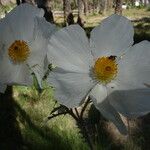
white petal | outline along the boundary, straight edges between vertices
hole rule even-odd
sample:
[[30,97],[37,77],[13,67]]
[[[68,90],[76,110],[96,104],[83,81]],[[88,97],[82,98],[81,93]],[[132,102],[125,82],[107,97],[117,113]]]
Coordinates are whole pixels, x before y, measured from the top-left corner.
[[48,48],[48,39],[46,38],[50,38],[52,34],[56,31],[56,27],[53,25],[49,23],[43,18],[36,17],[34,20],[35,21],[34,26],[35,24],[34,31],[34,35],[33,35],[34,37],[30,43],[29,42],[31,51],[30,58],[28,60],[29,65],[32,66],[37,65],[42,66],[38,63],[44,63],[44,60],[46,56]]
[[107,97],[107,90],[105,86],[98,84],[91,90],[90,95],[90,96],[93,100],[97,100],[93,102],[96,104],[95,105],[103,102]]
[[0,82],[0,93],[5,93],[5,91],[7,87],[7,85],[5,84],[1,84]]
[[[9,34],[13,34],[14,36],[14,40],[23,40],[27,41],[31,39],[33,35],[34,23],[34,17],[38,16],[41,17],[45,14],[44,13],[43,10],[33,6],[29,4],[21,4],[13,9],[10,13],[8,13],[4,19],[9,24],[6,24],[10,26],[11,33],[10,31]],[[4,32],[8,32],[6,29]]]
[[128,48],[130,46],[133,44],[133,38],[134,32],[133,27],[131,21],[130,22],[127,18],[115,14],[103,20],[101,24],[92,30],[91,35],[91,41],[90,41],[92,49],[93,49],[93,54],[97,57],[101,56],[102,55],[117,55]]
[[49,69],[49,65],[50,65],[48,60],[47,55],[44,60],[44,73],[45,71],[44,75]]
[[[43,66],[44,60],[46,56],[48,48],[47,46],[48,44],[48,40],[47,40],[44,32],[46,31],[43,32],[43,26],[48,24],[44,22],[42,22],[44,21],[39,18],[36,17],[34,21],[35,21],[34,25],[35,25],[34,29],[34,33],[33,37],[34,36],[31,42],[27,44],[30,46],[30,52],[31,50],[30,56],[27,61],[27,62],[29,65],[31,67],[36,65]],[[49,27],[51,28],[51,24]],[[41,23],[40,20],[42,21]],[[53,27],[52,28],[53,30]]]
[[29,70],[28,66],[24,65],[20,65],[17,67],[15,67],[14,71],[16,72],[15,76],[16,77],[12,79],[12,83],[10,84],[15,84],[13,83],[21,85],[25,85],[29,86],[32,85],[33,82],[31,81],[33,81],[32,78],[31,74]]
[[44,67],[44,63],[43,66],[39,66],[39,65],[32,67],[31,69],[34,73],[37,79],[38,83],[41,89],[42,87],[42,80],[44,76],[45,71]]
[[0,78],[0,82],[3,83],[11,85],[14,84],[27,85],[31,85],[32,83],[32,78],[30,74],[29,69],[25,64],[17,64],[17,65],[12,63],[7,56],[6,54],[2,59],[1,57],[0,66],[0,71],[1,69]]
[[147,85],[150,85],[150,42],[144,41],[140,43],[135,45],[130,49],[127,52],[120,61],[119,64],[119,69],[117,77],[117,82],[121,85],[119,86],[123,86],[122,90],[128,89],[126,90],[132,89],[147,88]]
[[36,17],[35,19],[34,36],[33,41],[31,41],[30,46],[31,51],[30,56],[27,62],[29,65],[31,69],[35,74],[38,80],[40,86],[41,86],[41,82],[45,72],[44,60],[45,60],[48,48],[47,49],[48,43],[48,38],[56,31],[56,27],[53,25],[49,23],[43,18]]
[[1,34],[0,38],[1,52],[3,50],[4,52],[4,49],[8,49],[9,46],[14,42],[15,36],[13,33],[13,32],[9,24],[8,19],[3,19],[1,20],[0,21],[0,36]]
[[13,82],[20,85],[28,85],[28,86],[32,85],[33,82],[31,81],[33,81],[32,78],[32,77],[29,70],[28,66],[24,65],[19,65],[17,69],[15,66],[14,72],[16,70],[15,78],[14,81],[11,82]]
[[91,63],[91,55],[90,53],[88,40],[83,29],[78,25],[71,25],[67,27],[60,30],[54,34],[52,36],[49,43],[48,48],[49,46],[48,53],[48,60],[53,63],[53,64],[66,70],[74,71],[88,72],[90,67],[89,66]]
[[132,118],[133,117],[137,117],[142,116],[150,112],[150,89],[136,89],[134,90],[128,90],[116,91],[112,92],[109,96],[111,100],[110,101],[111,105],[118,111],[124,115],[124,116]]
[[66,106],[70,108],[79,106],[85,98],[90,91],[93,86],[95,85],[89,76],[89,74],[83,73],[79,73],[66,71],[62,69],[58,68],[55,68],[53,72],[52,71],[48,77],[48,83],[50,83],[54,86],[55,90],[55,97],[61,104]]
[[124,124],[121,119],[120,115],[117,112],[110,104],[107,97],[107,91],[106,87],[101,85],[97,84],[92,90],[90,94],[91,99],[92,99],[95,106],[102,114],[105,118],[113,122],[121,133],[123,134],[127,134],[126,128]]
[[47,38],[46,39],[51,37],[51,35],[57,31],[57,27],[55,25],[50,23],[49,21],[48,23],[44,17],[40,18],[42,17],[35,17],[35,22],[36,26],[34,32],[34,36],[36,36],[36,32],[37,30],[41,30],[43,33],[43,37]]

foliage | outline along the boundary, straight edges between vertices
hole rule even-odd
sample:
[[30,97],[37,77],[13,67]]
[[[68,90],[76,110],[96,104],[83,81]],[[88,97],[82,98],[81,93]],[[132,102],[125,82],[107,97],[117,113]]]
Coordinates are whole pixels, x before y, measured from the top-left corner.
[[0,6],[0,15],[4,14],[2,13],[6,13],[9,12],[14,6],[15,8],[15,5],[10,3],[10,4],[5,6],[1,5]]

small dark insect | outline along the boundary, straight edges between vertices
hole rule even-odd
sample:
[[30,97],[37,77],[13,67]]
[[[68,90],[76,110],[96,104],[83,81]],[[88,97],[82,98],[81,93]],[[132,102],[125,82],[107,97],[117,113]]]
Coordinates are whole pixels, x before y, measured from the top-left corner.
[[115,60],[117,56],[114,56],[112,55],[108,57],[108,59]]
[[18,50],[19,49],[16,45],[14,48],[14,50]]

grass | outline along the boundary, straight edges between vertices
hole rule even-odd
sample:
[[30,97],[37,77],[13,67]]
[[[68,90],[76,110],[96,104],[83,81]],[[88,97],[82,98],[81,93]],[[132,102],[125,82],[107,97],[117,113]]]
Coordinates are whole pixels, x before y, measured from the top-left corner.
[[15,5],[11,3],[10,4],[5,6],[1,5],[0,6],[0,16],[10,11],[10,9],[11,11],[13,7],[14,9]]
[[[53,98],[53,90],[50,88],[46,88],[42,93],[37,95],[37,91],[32,87],[27,87],[15,86],[13,89],[13,99],[10,100],[6,98],[4,99],[2,98],[0,102],[0,109],[2,113],[0,116],[0,128],[3,129],[0,133],[0,149],[9,150],[13,149],[24,150],[47,150],[51,149],[56,150],[89,150],[88,146],[81,134],[75,122],[71,117],[67,115],[58,117],[51,120],[47,122],[47,117],[56,104]],[[142,134],[138,131],[135,135],[135,131],[131,136],[131,139],[121,135],[117,132],[115,127],[104,119],[96,109],[92,106],[89,111],[88,116],[90,124],[89,124],[88,128],[95,143],[95,150],[142,150],[142,147],[149,147],[146,143],[150,140],[148,139],[150,131],[150,127],[148,126],[149,122],[146,122],[147,127],[145,127],[141,130]],[[113,132],[115,133],[111,133],[110,130]],[[124,140],[122,143],[121,139]],[[144,150],[149,150],[145,148]]]
[[[88,16],[84,16],[82,17],[85,23],[84,25],[86,28],[89,27],[93,27],[99,24],[101,21],[102,20],[108,16],[114,13],[114,10],[109,10],[105,15],[97,14],[89,14]],[[148,10],[144,8],[142,9],[134,9],[136,8],[132,9],[123,10],[123,16],[124,16],[130,19],[139,19],[150,16],[150,11],[146,11]],[[62,24],[64,20],[63,16],[54,16],[55,22],[59,24]],[[76,14],[75,17],[75,23],[77,19],[77,18]]]
[[[135,32],[134,39],[135,43],[139,42],[143,40],[149,40],[150,42],[150,11],[149,11],[145,8],[140,9],[135,8],[131,9],[123,10],[123,15],[131,20],[134,26]],[[86,31],[88,36],[90,36],[90,32],[95,26],[99,25],[102,20],[108,16],[114,13],[114,11],[112,10],[111,10],[104,15],[96,14],[93,15],[91,14],[87,16],[83,16],[84,23],[84,27]],[[56,24],[57,24],[61,27],[62,27],[64,19],[64,18],[60,16],[56,16],[54,17]],[[76,23],[77,17],[77,16],[74,17]]]
[[[46,119],[49,114],[55,105],[55,102],[53,98],[53,93],[52,89],[46,86],[44,91],[39,94],[34,87],[27,87],[15,86],[13,89],[13,99],[7,99],[7,93],[4,98],[1,94],[0,107],[1,112],[0,115],[0,149],[5,150],[51,150],[49,149],[58,150],[89,150],[88,146],[84,139],[83,139],[79,129],[77,127],[75,121],[71,117],[67,115],[58,117],[52,120],[47,122]],[[150,122],[149,115],[142,118],[137,121],[132,121],[137,124],[137,130],[133,127],[132,133],[130,138],[122,136],[117,132],[115,127],[110,123],[100,116],[99,112],[95,110],[92,106],[89,112],[88,117],[90,121],[89,128],[95,141],[95,149],[98,150],[149,150],[150,148],[149,140],[150,130]],[[150,16],[150,11],[146,11],[146,9],[134,9],[130,10],[125,10],[122,14],[132,19],[134,24],[135,30],[135,43],[145,39],[150,40],[150,20],[148,16]],[[86,20],[85,27],[88,35],[93,27],[99,24],[102,19],[106,17],[106,16],[99,15],[90,15],[84,18]],[[54,21],[59,24],[63,22],[63,17],[56,17]],[[108,14],[112,14],[111,10]]]
[[84,142],[79,133],[79,131],[76,127],[74,120],[69,116],[62,116],[54,119],[46,123],[45,120],[48,116],[50,112],[53,108],[55,104],[54,100],[52,98],[52,89],[50,88],[47,89],[41,93],[37,101],[34,100],[38,97],[34,94],[33,89],[28,88],[24,87],[20,88],[21,87],[15,87],[14,90],[14,96],[16,100],[16,102],[18,106],[17,110],[18,114],[18,119],[19,125],[21,128],[21,133],[23,137],[24,142],[25,140],[24,146],[27,149],[35,150],[62,149],[71,150],[69,149],[75,150],[80,147],[84,150],[84,149],[88,149],[86,144]]

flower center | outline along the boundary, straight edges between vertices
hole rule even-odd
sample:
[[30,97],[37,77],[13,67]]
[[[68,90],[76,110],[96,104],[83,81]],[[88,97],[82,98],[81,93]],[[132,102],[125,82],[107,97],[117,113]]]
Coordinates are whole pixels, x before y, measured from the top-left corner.
[[108,83],[116,77],[118,70],[118,66],[115,59],[117,57],[115,56],[111,56],[109,57],[101,57],[96,60],[93,70],[95,77],[96,75],[97,80],[98,80],[103,83],[106,84]]
[[28,57],[30,53],[30,50],[26,42],[24,41],[16,40],[16,41],[12,43],[10,47],[8,49],[8,54],[11,60],[15,63],[21,63],[27,60]]

